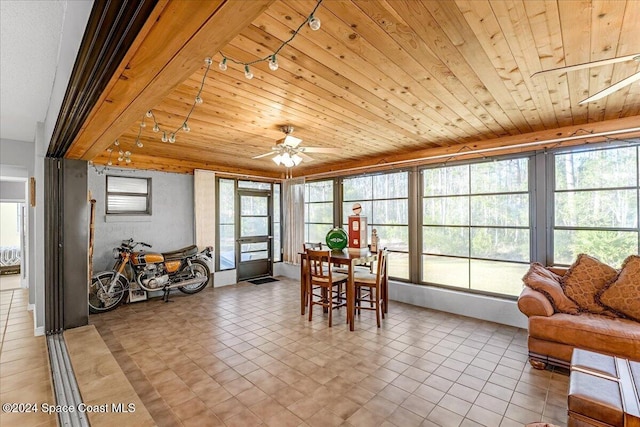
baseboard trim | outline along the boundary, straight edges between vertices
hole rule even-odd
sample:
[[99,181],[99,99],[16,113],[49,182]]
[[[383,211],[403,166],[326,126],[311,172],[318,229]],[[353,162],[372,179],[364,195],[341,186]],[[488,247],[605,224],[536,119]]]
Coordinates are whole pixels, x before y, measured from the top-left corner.
[[33,304],[29,303],[27,307],[27,311],[34,311],[35,307],[35,304]]
[[44,333],[44,328],[45,327],[42,326],[34,328],[34,336],[42,336],[46,333]]

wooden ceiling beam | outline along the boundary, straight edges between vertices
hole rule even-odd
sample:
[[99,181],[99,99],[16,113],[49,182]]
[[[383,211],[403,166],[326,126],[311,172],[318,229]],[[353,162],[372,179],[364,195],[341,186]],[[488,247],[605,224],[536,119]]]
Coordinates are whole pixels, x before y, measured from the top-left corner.
[[[317,168],[305,168],[300,175],[305,177],[334,176],[405,167],[419,164],[442,163],[448,160],[455,160],[486,157],[516,153],[523,153],[538,150],[555,148],[559,146],[572,146],[606,141],[607,137],[595,137],[589,135],[619,131],[625,129],[636,129],[635,131],[610,136],[613,139],[640,138],[640,128],[637,116],[624,118],[581,125],[576,125],[495,139],[471,144],[458,144],[447,147],[436,147],[404,154],[393,155],[349,163],[347,166],[343,163],[322,166]],[[491,149],[491,153],[482,153],[466,155],[459,154],[468,151],[481,150]],[[552,142],[556,139],[577,137],[579,138],[561,142]],[[530,146],[525,145],[541,141],[540,145]],[[437,159],[427,160],[431,156]],[[543,143],[549,141],[548,145]]]
[[159,103],[175,88],[202,66],[205,58],[213,55],[244,29],[275,0],[251,0],[188,1],[170,0],[143,41],[128,63],[122,65],[122,73],[113,77],[115,81],[104,102],[96,107],[97,111],[77,136],[67,157],[90,160],[97,156],[147,111]]

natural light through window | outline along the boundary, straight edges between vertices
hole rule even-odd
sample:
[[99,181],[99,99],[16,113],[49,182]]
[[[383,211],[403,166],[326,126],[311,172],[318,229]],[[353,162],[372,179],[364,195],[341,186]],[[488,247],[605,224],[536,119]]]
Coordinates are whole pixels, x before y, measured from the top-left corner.
[[405,279],[409,279],[409,231],[408,198],[408,186],[409,172],[402,172],[347,178],[343,182],[343,200],[342,209],[343,227],[347,229],[348,216],[353,215],[352,210],[353,204],[357,202],[362,206],[362,215],[367,216],[368,230],[368,236],[371,236],[372,229],[376,228],[380,241],[381,247],[386,247],[389,252],[388,268],[390,277]]
[[579,253],[585,253],[598,258],[609,265],[619,268],[622,262],[629,254],[638,253],[639,248],[638,225],[638,193],[639,189],[638,156],[638,146],[613,148],[579,152],[560,153],[555,155],[555,172],[553,254],[554,263],[571,265]]
[[492,293],[516,296],[520,293],[522,284],[521,278],[528,269],[530,261],[530,229],[529,158],[520,158],[463,165],[428,168],[423,171],[422,228],[422,282],[432,283]]

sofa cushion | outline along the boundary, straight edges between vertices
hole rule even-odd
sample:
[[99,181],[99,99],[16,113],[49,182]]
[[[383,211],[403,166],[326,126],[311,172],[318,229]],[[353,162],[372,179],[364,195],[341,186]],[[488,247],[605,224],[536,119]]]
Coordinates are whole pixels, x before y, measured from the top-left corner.
[[614,315],[610,311],[597,302],[595,298],[597,293],[608,283],[616,277],[618,273],[615,269],[603,263],[597,259],[581,253],[560,281],[565,294],[573,301],[577,304],[581,311],[599,314],[603,314]]
[[561,343],[578,348],[583,348],[607,354],[614,354],[624,356],[636,360],[640,360],[640,323],[627,319],[606,317],[601,315],[586,313],[577,316],[559,313],[549,317],[529,317],[529,335],[540,340]]
[[529,270],[522,279],[525,285],[545,295],[552,305],[556,312],[575,314],[579,314],[579,309],[577,305],[565,295],[561,285],[561,276],[557,275],[546,268],[540,263],[535,262],[531,265]]
[[621,270],[617,277],[611,281],[597,294],[596,299],[598,301],[606,307],[624,316],[634,320],[640,322],[640,256],[636,255],[630,255],[624,262]]

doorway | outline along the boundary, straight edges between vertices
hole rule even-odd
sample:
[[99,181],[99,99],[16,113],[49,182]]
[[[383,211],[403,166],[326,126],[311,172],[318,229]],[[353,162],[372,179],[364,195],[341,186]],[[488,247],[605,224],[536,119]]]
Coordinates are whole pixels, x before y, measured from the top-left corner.
[[273,210],[271,191],[258,189],[237,189],[237,200],[236,237],[236,252],[237,280],[242,281],[254,278],[272,275],[273,266],[272,247],[273,234],[271,221]]
[[26,277],[25,263],[23,261],[23,257],[25,246],[24,232],[26,231],[24,226],[25,212],[24,203],[2,201],[0,204],[0,291],[12,290],[20,288],[22,280]]

